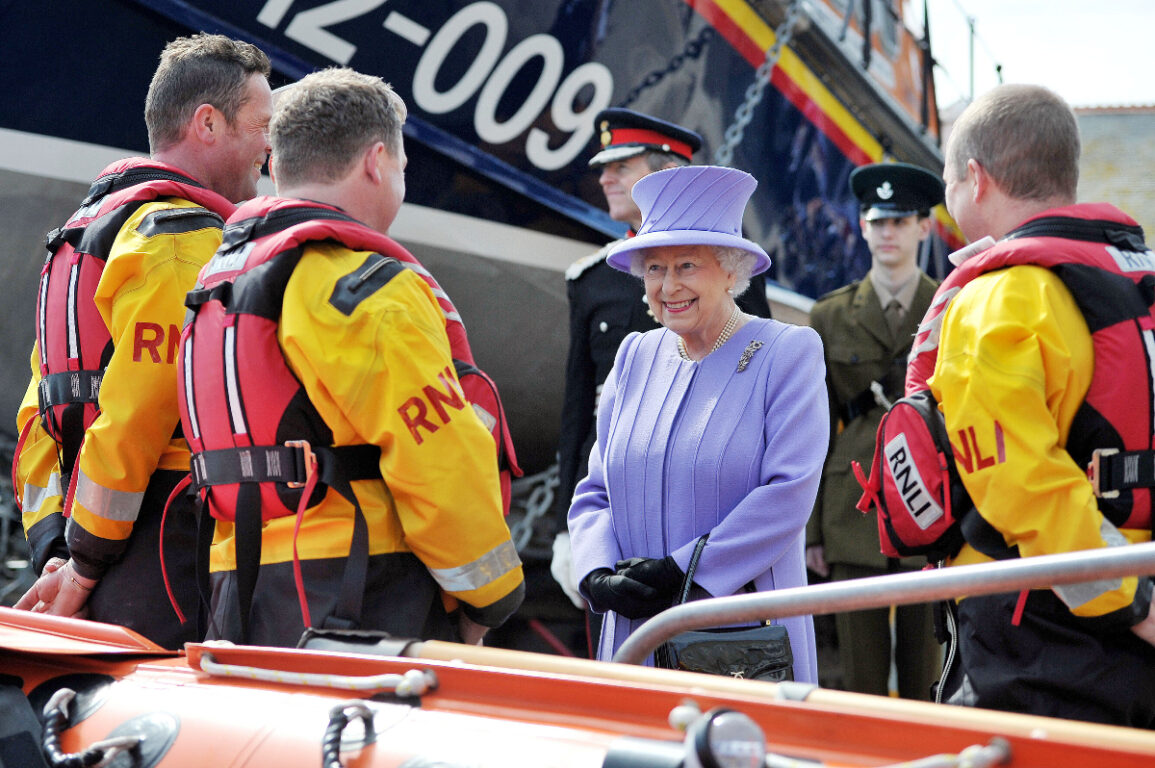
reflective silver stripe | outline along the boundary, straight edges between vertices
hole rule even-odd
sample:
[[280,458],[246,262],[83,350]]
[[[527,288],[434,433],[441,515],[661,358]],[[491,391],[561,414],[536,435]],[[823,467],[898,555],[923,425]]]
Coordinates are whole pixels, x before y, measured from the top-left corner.
[[248,434],[241,405],[237,377],[236,352],[235,345],[235,326],[227,326],[225,330],[225,353],[226,393],[232,418],[234,434]]
[[199,424],[196,412],[192,375],[193,361],[193,344],[191,331],[184,344],[184,368],[183,372],[184,378],[185,403],[192,432],[192,439],[200,440]]
[[[1053,590],[1068,607],[1073,610],[1103,595],[1121,588],[1122,578],[1114,578],[1076,584],[1064,585],[1054,585]],[[1127,546],[1130,542],[1119,531],[1116,527],[1104,518],[1100,527],[1100,533],[1104,541],[1110,546]]]
[[62,496],[60,484],[60,473],[53,472],[49,477],[48,486],[44,488],[30,483],[25,483],[22,509],[25,514],[36,514],[48,499]]
[[78,473],[75,498],[89,512],[104,519],[118,521],[133,521],[137,519],[144,496],[144,492],[128,492],[112,490],[101,486],[77,469]]
[[38,318],[39,328],[38,346],[41,363],[46,369],[47,365],[48,355],[45,342],[47,334],[46,326],[47,308],[46,304],[47,300],[50,273],[46,273],[41,281],[41,287],[39,303],[39,314]]
[[[1155,339],[1151,330],[1144,330],[1142,333],[1143,340],[1146,348],[1150,369],[1150,376],[1149,381],[1155,381]],[[1155,419],[1155,411],[1153,411],[1153,420]],[[1152,428],[1155,429],[1155,420],[1153,423]],[[1155,406],[1155,402],[1150,405]]]
[[[432,274],[421,265],[407,262],[401,262],[404,267],[420,275],[429,279],[428,285],[436,298],[446,300],[452,307],[452,301],[449,297],[436,281]],[[459,313],[455,311],[448,311],[442,306],[443,315],[448,319],[463,325],[463,321]]]
[[432,274],[420,264],[406,261],[401,261],[402,265],[406,268],[411,270],[418,274],[428,278],[432,278]]
[[71,266],[68,290],[67,323],[67,341],[68,357],[75,359],[79,359],[78,342],[77,315],[77,300],[76,296],[80,265],[79,261]]
[[463,592],[482,588],[497,580],[521,564],[516,548],[511,541],[506,541],[473,562],[459,567],[443,569],[430,569],[432,576],[443,589],[449,592]]

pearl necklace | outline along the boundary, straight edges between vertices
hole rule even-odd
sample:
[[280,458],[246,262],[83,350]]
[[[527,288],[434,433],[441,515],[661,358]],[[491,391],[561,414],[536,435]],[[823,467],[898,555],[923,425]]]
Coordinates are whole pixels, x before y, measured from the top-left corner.
[[[707,355],[717,350],[733,335],[739,318],[743,314],[736,305],[731,315]],[[686,349],[683,339],[679,336],[677,340],[677,346],[679,354],[683,360],[689,361],[693,361]]]

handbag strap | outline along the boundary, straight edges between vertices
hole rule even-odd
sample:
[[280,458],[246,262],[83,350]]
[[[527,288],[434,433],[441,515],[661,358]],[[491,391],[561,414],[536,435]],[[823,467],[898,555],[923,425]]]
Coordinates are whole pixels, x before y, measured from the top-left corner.
[[686,571],[679,597],[678,604],[687,602],[691,589],[695,572],[703,550],[709,536],[709,532],[701,536],[697,541]]
[[[694,576],[704,548],[710,533],[705,533],[697,541],[689,562],[687,568],[680,592],[679,599],[677,604],[682,604],[688,601],[690,592],[693,584]],[[743,591],[748,592],[753,592],[757,591],[753,581],[744,584]]]

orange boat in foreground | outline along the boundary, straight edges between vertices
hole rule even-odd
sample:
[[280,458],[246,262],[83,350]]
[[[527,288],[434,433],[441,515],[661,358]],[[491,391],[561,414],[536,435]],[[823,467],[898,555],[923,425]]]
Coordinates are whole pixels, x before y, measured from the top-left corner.
[[[956,766],[1123,768],[1155,765],[1155,732],[830,691],[798,683],[769,683],[440,642],[407,642],[368,636],[334,640],[321,637],[313,650],[190,644],[183,653],[165,651],[123,627],[0,609],[0,689],[9,703],[17,686],[24,713],[10,705],[0,720],[0,765],[34,768],[35,762],[15,763],[3,753],[22,714],[39,713],[38,749],[46,765],[134,767],[389,766],[459,768],[492,766],[657,767]],[[1114,571],[1155,572],[1155,543],[1122,548],[1124,553],[1079,553],[920,574],[908,574],[685,604],[656,617],[645,636],[656,641],[729,612],[771,615],[794,609],[806,595],[813,612],[883,599],[907,602],[927,599],[966,582],[969,594],[1007,590],[1008,584],[1040,583],[1050,562],[1076,568],[1044,577],[1063,584]]]

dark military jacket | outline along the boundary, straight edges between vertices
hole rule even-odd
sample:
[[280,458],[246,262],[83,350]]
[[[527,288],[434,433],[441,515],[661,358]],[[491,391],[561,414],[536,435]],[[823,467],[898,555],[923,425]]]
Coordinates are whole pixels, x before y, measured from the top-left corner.
[[[649,310],[642,281],[638,277],[610,267],[605,260],[609,250],[620,241],[613,241],[597,252],[575,262],[565,273],[570,316],[570,338],[559,444],[559,484],[555,498],[558,532],[566,531],[566,519],[576,483],[588,473],[588,458],[596,436],[596,410],[597,396],[613,365],[617,350],[626,335],[634,331],[643,332],[659,327]],[[736,301],[744,312],[762,317],[770,317],[764,277],[759,275],[752,277],[749,288]]]
[[[864,515],[855,508],[862,492],[851,467],[851,461],[858,461],[868,476],[873,456],[877,427],[886,409],[860,394],[869,390],[872,381],[883,381],[890,401],[901,397],[905,365],[915,332],[932,299],[937,283],[924,274],[920,274],[918,287],[899,332],[892,337],[869,274],[863,279],[821,297],[811,309],[811,325],[821,336],[824,346],[831,417],[831,442],[815,507],[807,527],[807,545],[823,545],[826,562],[885,568],[888,561],[881,553],[875,512]],[[906,558],[901,565],[916,568],[926,563],[922,558]],[[864,413],[850,403],[861,406],[867,401]]]

